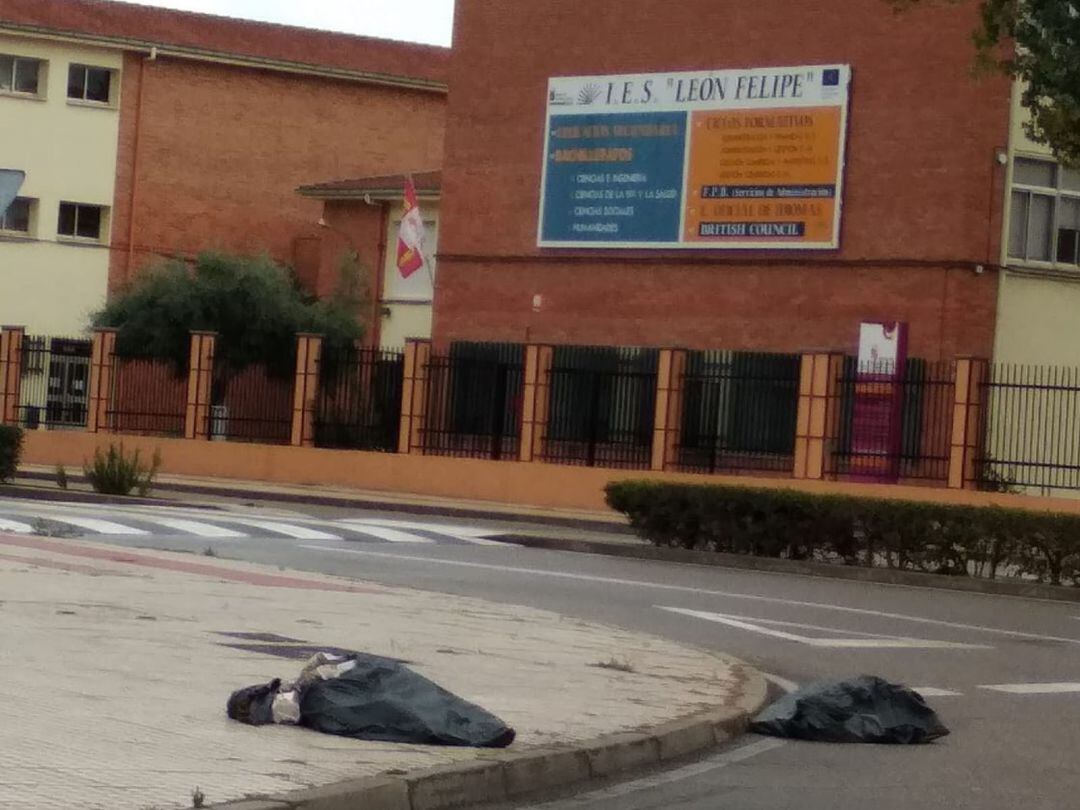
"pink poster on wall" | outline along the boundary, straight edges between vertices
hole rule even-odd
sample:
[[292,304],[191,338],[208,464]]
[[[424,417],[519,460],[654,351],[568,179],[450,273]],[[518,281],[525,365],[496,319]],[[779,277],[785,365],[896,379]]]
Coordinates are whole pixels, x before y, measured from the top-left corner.
[[903,405],[903,378],[907,357],[907,324],[899,322],[865,322],[860,325],[858,361],[853,400],[851,443],[852,474],[859,479],[883,483],[894,483],[898,480],[901,449]]

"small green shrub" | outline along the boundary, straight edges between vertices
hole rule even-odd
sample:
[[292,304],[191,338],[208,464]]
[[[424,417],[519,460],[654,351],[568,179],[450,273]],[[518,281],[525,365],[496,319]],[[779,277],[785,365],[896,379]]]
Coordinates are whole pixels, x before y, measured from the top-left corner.
[[14,477],[20,460],[23,437],[23,431],[17,427],[0,425],[0,483],[8,481]]
[[139,450],[135,450],[131,456],[126,455],[122,443],[118,446],[111,443],[107,451],[103,452],[100,447],[96,449],[93,462],[84,466],[84,473],[95,490],[102,494],[129,495],[134,489],[141,496],[147,495],[150,491],[161,462],[160,452],[155,450],[151,463],[148,467],[141,462]]
[[57,464],[55,471],[57,485],[62,489],[67,490],[69,486],[69,481],[66,469],[63,464]]
[[622,481],[606,486],[607,504],[630,517],[631,526],[644,538],[661,546],[854,565],[875,566],[958,576],[1019,576],[1050,583],[1080,586],[1080,514],[1048,513],[1009,508],[956,505],[740,486],[678,484],[642,481]]

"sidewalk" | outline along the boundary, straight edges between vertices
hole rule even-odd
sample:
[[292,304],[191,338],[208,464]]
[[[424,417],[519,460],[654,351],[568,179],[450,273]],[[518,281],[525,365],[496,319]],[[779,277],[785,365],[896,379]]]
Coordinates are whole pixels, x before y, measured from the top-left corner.
[[[626,518],[612,511],[596,511],[542,508],[486,501],[468,501],[384,491],[362,490],[313,485],[281,485],[267,482],[171,475],[159,475],[155,480],[153,496],[167,499],[171,493],[265,500],[370,509],[400,510],[414,514],[429,513],[455,517],[477,517],[518,520],[537,523],[615,532],[627,531]],[[55,470],[39,465],[23,464],[12,484],[28,486],[42,486],[57,493],[65,493],[55,486]],[[91,490],[83,484],[81,471],[67,470],[71,483],[68,493]]]
[[[580,751],[587,770],[574,779],[614,772],[605,762],[618,752],[641,765],[715,744],[716,723],[732,731],[765,699],[761,677],[737,661],[656,639],[564,618],[542,611],[277,569],[209,557],[127,549],[84,542],[0,535],[0,672],[7,696],[0,731],[0,807],[129,809],[190,807],[196,786],[205,794],[207,805],[254,796],[292,795],[288,804],[252,804],[261,808],[305,806],[293,791],[390,773],[402,783],[404,807],[439,807],[449,788],[433,790],[429,799],[413,778],[444,778],[462,766],[475,775],[540,750]],[[498,715],[519,732],[509,752],[370,743],[321,735],[294,727],[248,727],[225,718],[225,699],[237,687],[295,675],[307,655],[320,646],[354,649],[407,660],[419,672]],[[543,788],[557,775],[534,756],[519,788]],[[512,793],[510,773],[499,771],[495,799]],[[699,718],[691,725],[656,727],[693,715]]]

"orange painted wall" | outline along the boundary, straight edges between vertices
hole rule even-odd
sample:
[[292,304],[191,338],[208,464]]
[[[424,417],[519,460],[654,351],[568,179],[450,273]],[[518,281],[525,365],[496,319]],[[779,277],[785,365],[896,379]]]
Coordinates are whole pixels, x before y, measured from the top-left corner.
[[1080,513],[1080,500],[900,486],[755,478],[659,473],[525,463],[360,452],[252,444],[240,446],[229,443],[68,432],[30,431],[25,438],[23,463],[53,466],[61,464],[77,469],[98,448],[122,441],[127,450],[141,449],[148,459],[155,449],[162,450],[162,473],[275,484],[320,485],[471,501],[484,501],[546,508],[606,511],[602,489],[611,480],[647,479],[796,489],[809,492],[851,494],[939,503],[1006,506],[1043,511]]

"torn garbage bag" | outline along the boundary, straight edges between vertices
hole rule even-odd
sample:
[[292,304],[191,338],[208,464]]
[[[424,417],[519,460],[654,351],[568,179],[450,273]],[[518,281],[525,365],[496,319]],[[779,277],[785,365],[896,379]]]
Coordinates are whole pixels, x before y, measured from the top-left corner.
[[862,676],[847,680],[818,682],[784,696],[765,709],[750,724],[750,731],[767,735],[816,741],[906,744],[924,743],[949,734],[948,730],[919,694],[908,688],[874,676]]
[[[512,743],[516,732],[491,713],[451,693],[400,663],[387,659],[359,654],[344,656],[320,653],[308,662],[297,681],[285,684],[278,679],[265,685],[247,687],[232,693],[227,705],[228,717],[254,725],[269,723],[296,723],[317,731],[359,739],[422,744],[502,748]],[[298,716],[291,708],[299,706]]]

